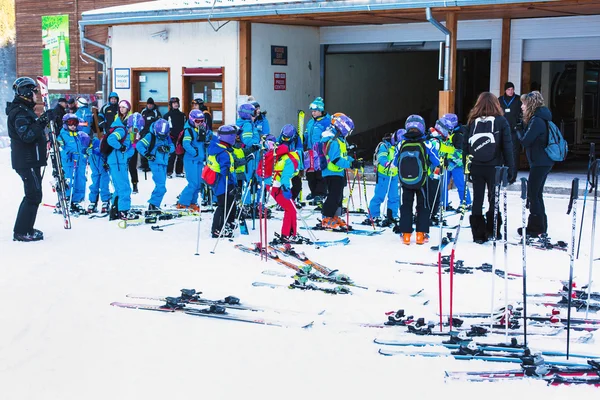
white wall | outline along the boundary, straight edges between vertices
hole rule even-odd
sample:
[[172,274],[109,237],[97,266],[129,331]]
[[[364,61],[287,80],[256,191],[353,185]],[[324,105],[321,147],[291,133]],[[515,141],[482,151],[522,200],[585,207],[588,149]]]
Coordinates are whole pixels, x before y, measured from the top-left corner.
[[[371,25],[336,27],[321,27],[321,44],[381,43],[392,42],[444,41],[444,35],[428,21],[423,23],[393,24],[375,26]],[[500,77],[501,44],[502,28],[502,19],[490,20],[458,21],[458,35],[457,40],[491,40],[491,59],[490,82],[490,91],[494,93],[500,93],[501,86]]]
[[[165,67],[170,68],[170,96],[182,97],[182,67],[225,67],[225,123],[235,123],[239,73],[238,28],[237,22],[230,22],[217,32],[212,29],[208,23],[192,23],[133,25],[119,25],[112,27],[108,45],[112,47],[112,68]],[[155,38],[151,38],[151,34],[166,30],[168,33],[168,41]],[[121,99],[131,99],[131,90],[116,90]]]
[[[570,60],[589,60],[600,59],[600,15],[587,16],[563,17],[513,20],[511,26],[510,62],[509,67],[509,80],[514,83],[517,93],[521,93],[522,64],[525,59],[525,54],[527,50],[531,61]],[[544,50],[539,46],[545,46],[546,56],[544,54]]]
[[[252,24],[252,46],[251,93],[261,105],[261,110],[266,110],[272,133],[277,135],[283,125],[290,123],[297,125],[296,110],[308,110],[309,103],[319,94],[320,82],[319,78],[320,74],[319,65],[320,57],[319,34],[318,28],[263,24]],[[288,66],[271,66],[271,45],[288,46]],[[285,91],[273,89],[274,72],[286,72],[287,86]]]

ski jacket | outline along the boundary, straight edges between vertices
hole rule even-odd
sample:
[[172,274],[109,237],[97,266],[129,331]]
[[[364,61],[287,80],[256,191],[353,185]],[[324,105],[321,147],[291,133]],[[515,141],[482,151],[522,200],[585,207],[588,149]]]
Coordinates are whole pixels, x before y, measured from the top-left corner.
[[301,138],[298,134],[292,140],[288,141],[283,141],[281,135],[280,136],[277,141],[278,144],[285,144],[288,148],[290,152],[296,153],[298,159],[300,163],[299,162],[298,170],[304,170],[304,158],[303,143]]
[[160,118],[161,118],[161,114],[157,107],[155,105],[153,109],[148,109],[147,107],[142,110],[141,114],[144,119],[144,127],[141,132],[142,137],[143,136],[150,131],[150,127],[154,122]]
[[331,116],[327,113],[322,116],[317,118],[312,118],[308,121],[305,132],[304,137],[304,150],[309,150],[313,149],[313,146],[321,143],[321,138],[324,131],[330,126],[331,122]]
[[524,134],[519,134],[519,139],[525,150],[530,167],[547,166],[553,166],[554,162],[548,156],[545,149],[548,143],[548,121],[552,121],[552,115],[550,110],[546,107],[540,107],[535,112],[533,116],[528,123]]
[[75,113],[79,120],[78,130],[84,132],[90,136],[93,127],[95,131],[93,124],[94,118],[92,110],[88,106],[84,106],[77,109],[76,113]]
[[100,129],[104,129],[107,134],[115,119],[118,119],[118,115],[119,111],[118,103],[116,104],[112,104],[109,102],[103,106],[99,114],[99,125]]
[[377,159],[377,172],[385,176],[397,176],[398,172],[398,168],[396,154],[396,149],[388,140],[384,140],[378,145],[377,150],[378,150],[376,155]]
[[[116,118],[113,122],[111,128],[114,128],[113,132],[108,136],[107,142],[114,150],[107,156],[107,163],[110,165],[126,165],[128,161],[134,154],[135,150],[131,142],[130,135],[126,133],[126,129],[120,118]],[[121,151],[122,146],[125,146],[125,151]]]
[[[168,165],[169,155],[175,151],[175,147],[168,134],[162,139],[152,131],[146,134],[139,142],[138,140],[136,147],[137,151],[145,157],[154,156],[154,160],[147,160],[151,163],[158,165]],[[153,148],[148,151],[148,147],[150,146],[153,135],[155,138],[155,142]],[[168,152],[161,151],[159,149],[168,147]]]
[[179,135],[183,130],[187,119],[186,115],[178,109],[172,109],[166,113],[163,118],[168,121],[171,128],[170,131],[170,135],[173,142],[176,143],[177,139]]
[[82,145],[80,136],[78,131],[71,131],[67,129],[62,128],[58,136],[57,135],[57,140],[61,147],[61,155],[63,162],[63,164],[72,162],[74,160],[79,160],[79,156],[85,153],[86,149]]
[[[491,166],[500,166],[504,165],[509,167],[509,177],[514,171],[514,164],[511,131],[508,121],[502,116],[495,116],[494,129],[498,133],[499,141],[496,145],[496,154],[494,158],[487,162],[479,162],[473,161],[472,166],[482,165]],[[469,138],[473,135],[475,127],[475,122],[469,123],[469,136],[464,138],[463,149],[463,163],[465,162],[464,158],[471,153]]]
[[327,162],[327,168],[322,171],[322,177],[331,176],[338,176],[345,177],[345,169],[350,168],[354,159],[347,154],[347,142],[342,138],[336,135],[333,137],[325,134],[321,140],[323,147],[323,152],[325,155]]
[[257,131],[259,135],[264,136],[270,134],[270,126],[269,122],[264,114],[261,114],[255,119],[254,124],[255,130]]
[[200,132],[198,128],[192,127],[188,120],[184,127],[184,133],[182,141],[182,145],[185,151],[184,159],[184,163],[188,160],[199,163],[204,163],[206,158],[206,142],[210,142],[210,138],[212,138],[212,132],[206,132],[204,137],[199,136]]
[[45,125],[37,117],[33,109],[35,104],[26,101],[16,96],[13,102],[8,103],[6,108],[8,133],[11,140],[11,159],[13,169],[19,169],[46,166],[46,136],[44,131]]
[[213,187],[214,193],[217,196],[224,194],[226,190],[229,192],[230,188],[226,188],[226,180],[228,187],[234,186],[236,183],[236,176],[234,170],[233,148],[215,138],[210,144],[208,150],[207,164],[211,169],[217,173],[216,183]]

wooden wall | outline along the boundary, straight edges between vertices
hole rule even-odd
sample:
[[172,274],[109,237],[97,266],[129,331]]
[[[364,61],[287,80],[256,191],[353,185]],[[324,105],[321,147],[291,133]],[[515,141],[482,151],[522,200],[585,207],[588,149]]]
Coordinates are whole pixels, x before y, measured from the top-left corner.
[[[42,73],[42,54],[41,21],[42,15],[69,14],[71,79],[71,89],[65,92],[76,94],[92,94],[101,89],[101,81],[97,75],[98,66],[96,62],[81,55],[79,37],[78,22],[81,17],[81,13],[90,10],[120,5],[124,4],[122,0],[56,0],[52,1],[44,0],[15,0],[16,16],[16,46],[17,76],[29,76],[34,78]],[[86,37],[104,44],[107,40],[108,26],[86,27]],[[88,44],[85,51],[94,55],[101,55],[103,50]],[[138,3],[148,0],[130,0],[126,3]]]

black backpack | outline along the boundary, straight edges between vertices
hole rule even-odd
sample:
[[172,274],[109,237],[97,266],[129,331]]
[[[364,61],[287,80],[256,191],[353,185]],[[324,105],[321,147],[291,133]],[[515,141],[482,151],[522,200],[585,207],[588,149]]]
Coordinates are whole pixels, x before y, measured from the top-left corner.
[[480,117],[475,120],[473,132],[469,138],[470,152],[473,156],[473,162],[480,163],[486,163],[492,161],[497,156],[500,146],[500,132],[496,130],[495,121],[495,117]]
[[[108,155],[110,155],[114,149],[107,141],[109,135],[113,133],[116,128],[115,127],[111,127],[106,134],[105,132],[104,134],[99,145],[100,152],[104,157],[108,157]],[[126,134],[125,136],[119,141],[122,145],[123,144],[126,138]]]
[[402,144],[398,156],[398,176],[403,188],[412,189],[414,190],[419,189],[426,183],[427,171],[426,151],[422,140],[415,141],[405,140]]

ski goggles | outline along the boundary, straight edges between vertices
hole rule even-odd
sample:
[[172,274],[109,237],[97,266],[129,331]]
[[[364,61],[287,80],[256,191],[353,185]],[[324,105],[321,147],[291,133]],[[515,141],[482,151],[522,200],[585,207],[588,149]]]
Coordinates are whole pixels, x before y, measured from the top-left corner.
[[203,124],[205,121],[206,120],[202,118],[200,119],[194,119],[194,123],[198,125],[201,124]]
[[67,126],[77,126],[79,125],[79,121],[77,120],[67,120],[66,122]]

